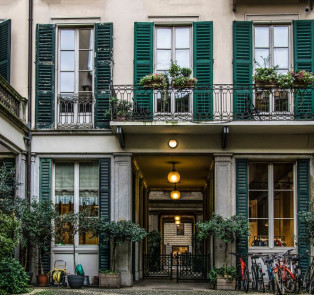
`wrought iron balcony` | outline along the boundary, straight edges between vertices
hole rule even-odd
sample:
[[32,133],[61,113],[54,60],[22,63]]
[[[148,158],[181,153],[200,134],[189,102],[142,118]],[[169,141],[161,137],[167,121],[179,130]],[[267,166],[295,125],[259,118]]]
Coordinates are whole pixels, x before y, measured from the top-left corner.
[[0,74],[0,104],[8,111],[14,116],[25,122],[25,108],[27,100],[18,93]]
[[305,120],[314,120],[314,89],[310,88],[298,88],[280,89],[269,87],[257,87],[254,85],[221,85],[197,86],[194,88],[183,88],[155,89],[129,85],[115,85],[111,87],[110,114],[112,121],[189,121],[193,122],[206,121],[234,121],[238,120],[253,121],[282,121]]

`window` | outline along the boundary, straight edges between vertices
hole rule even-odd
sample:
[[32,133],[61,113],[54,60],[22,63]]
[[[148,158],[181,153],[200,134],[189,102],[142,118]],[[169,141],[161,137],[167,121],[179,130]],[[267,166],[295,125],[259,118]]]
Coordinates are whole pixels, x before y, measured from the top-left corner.
[[[277,70],[278,74],[286,74],[290,69],[291,62],[290,41],[290,25],[256,25],[254,28],[254,50],[255,68],[260,67],[269,67],[278,66]],[[255,105],[258,110],[264,113],[283,112],[287,112],[291,111],[290,106],[289,96],[287,91],[283,90],[284,91],[276,91],[272,93],[266,92],[256,92],[255,101]]]
[[[176,62],[179,66],[191,68],[192,60],[192,47],[191,26],[176,26],[170,27],[160,26],[156,26],[155,32],[156,38],[155,49],[156,53],[155,64],[155,72],[160,73],[167,73],[171,65],[171,61]],[[161,92],[157,93],[155,101],[155,112],[162,113],[187,113],[191,112],[190,98],[191,94],[190,91],[184,91],[177,91],[173,93],[167,93],[168,97]]]
[[294,218],[295,214],[294,209],[294,167],[293,163],[261,163],[257,162],[249,164],[249,220],[251,231],[251,235],[249,239],[249,246],[258,247],[258,246],[274,248],[275,247],[294,247]]
[[92,127],[93,97],[93,79],[94,75],[93,66],[94,29],[90,28],[61,28],[59,31],[59,47],[58,58],[59,62],[58,69],[58,93],[59,127],[71,125],[78,127]]
[[180,236],[184,236],[184,223],[180,223],[182,224],[177,225],[177,235]]
[[[98,164],[95,162],[61,162],[55,164],[55,206],[57,211],[61,214],[65,214],[71,211],[76,212],[86,209],[90,212],[92,216],[98,216]],[[88,234],[79,237],[79,244],[97,244],[97,237],[90,239],[90,236]],[[65,238],[66,244],[73,244],[73,240]]]

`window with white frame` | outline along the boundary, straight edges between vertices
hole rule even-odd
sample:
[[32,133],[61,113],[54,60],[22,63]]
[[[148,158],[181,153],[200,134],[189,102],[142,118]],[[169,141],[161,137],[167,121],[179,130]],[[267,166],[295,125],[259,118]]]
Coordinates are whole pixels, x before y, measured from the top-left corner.
[[[255,68],[262,67],[271,67],[278,66],[277,70],[278,74],[286,74],[291,68],[291,26],[288,24],[280,24],[276,25],[254,25],[254,52]],[[289,99],[288,91],[282,90],[284,91],[276,91],[272,93],[260,92],[256,92],[255,101],[255,107],[260,111],[265,113],[282,112],[291,112],[291,105]]]
[[81,28],[59,28],[58,57],[58,123],[60,127],[67,125],[72,125],[84,127],[91,127],[93,123],[93,89],[94,71],[93,67],[94,49],[94,28],[83,27]]
[[[55,162],[55,176],[54,201],[56,210],[60,214],[65,214],[71,212],[79,212],[85,209],[89,211],[91,216],[98,216],[98,200],[99,196],[98,189],[99,185],[98,170],[98,162]],[[98,242],[97,237],[91,238],[89,234],[84,234],[79,237],[79,244],[97,244]],[[73,244],[73,240],[68,237],[64,237],[65,244]]]
[[294,247],[295,222],[294,199],[295,192],[294,177],[294,164],[285,162],[279,163],[273,163],[251,162],[249,165],[249,221],[251,234],[249,238],[249,247],[268,247],[272,248],[281,247]]
[[[191,26],[155,26],[155,72],[160,73],[168,73],[172,61],[177,63],[181,67],[191,68],[192,62],[192,31]],[[191,112],[191,106],[190,91],[179,91],[175,93],[169,93],[167,100],[161,92],[156,96],[155,107],[155,112],[162,113],[162,112],[171,113],[186,113]]]

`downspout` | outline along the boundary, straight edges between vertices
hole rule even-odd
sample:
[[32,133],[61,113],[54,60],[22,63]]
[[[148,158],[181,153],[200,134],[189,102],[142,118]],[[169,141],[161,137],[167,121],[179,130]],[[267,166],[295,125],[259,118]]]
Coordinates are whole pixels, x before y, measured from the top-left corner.
[[28,124],[27,124],[29,129],[28,134],[28,140],[27,163],[27,197],[30,203],[31,199],[31,163],[32,165],[31,158],[31,152],[32,132],[31,130],[32,126],[32,76],[33,70],[32,72],[33,60],[32,56],[33,42],[33,0],[29,0],[29,6],[28,29]]

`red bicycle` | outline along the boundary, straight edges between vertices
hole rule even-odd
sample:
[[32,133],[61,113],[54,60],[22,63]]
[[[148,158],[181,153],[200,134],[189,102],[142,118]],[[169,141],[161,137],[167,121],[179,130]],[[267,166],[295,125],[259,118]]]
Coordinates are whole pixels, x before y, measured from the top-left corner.
[[237,265],[237,273],[236,286],[236,290],[240,290],[242,289],[247,293],[249,289],[249,274],[247,266],[245,259],[247,258],[247,255],[235,253],[231,252],[230,254],[234,255],[239,259]]

